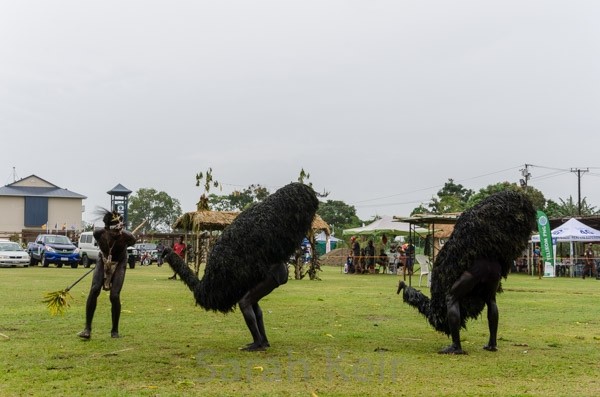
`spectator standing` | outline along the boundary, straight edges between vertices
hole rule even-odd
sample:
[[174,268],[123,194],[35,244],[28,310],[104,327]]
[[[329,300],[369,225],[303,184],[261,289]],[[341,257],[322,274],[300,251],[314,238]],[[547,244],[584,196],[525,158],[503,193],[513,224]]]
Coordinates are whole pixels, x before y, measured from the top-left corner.
[[540,247],[537,245],[535,245],[533,251],[533,269],[537,270],[538,272],[538,278],[541,279],[542,275],[542,263]]
[[360,252],[358,255],[358,273],[362,274],[367,272],[367,255],[364,248],[360,248]]
[[350,253],[349,253],[346,260],[345,267],[345,273],[348,273],[353,274],[355,270],[354,267],[352,254]]
[[405,256],[405,264],[403,272],[404,276],[406,276],[407,271],[410,277],[413,273],[414,260],[415,256],[415,247],[413,244],[411,239],[409,239],[407,244],[406,244],[404,248]]
[[588,271],[591,278],[593,276],[594,268],[594,253],[592,247],[592,243],[589,243],[586,249],[583,254],[584,258],[584,267],[583,274],[582,278],[585,279],[585,278],[588,273]]
[[366,259],[368,272],[373,273],[375,268],[375,248],[372,240],[369,240],[367,246],[365,250]]
[[164,246],[161,240],[159,242],[156,247],[157,253],[157,263],[158,267],[161,267],[163,263],[163,256]]
[[312,250],[310,242],[308,238],[304,238],[304,239],[301,246],[303,254],[303,259],[304,263],[307,263],[311,261],[312,255]]
[[[180,235],[179,241],[174,243],[173,247],[173,251],[178,255],[185,261],[185,255],[187,247],[184,241],[184,237]],[[177,280],[177,275],[175,272],[169,279]]]
[[352,261],[355,268],[355,270],[358,274],[358,270],[360,267],[360,252],[361,250],[360,245],[357,240],[355,236],[354,235],[351,239],[352,249],[352,257],[353,255]]

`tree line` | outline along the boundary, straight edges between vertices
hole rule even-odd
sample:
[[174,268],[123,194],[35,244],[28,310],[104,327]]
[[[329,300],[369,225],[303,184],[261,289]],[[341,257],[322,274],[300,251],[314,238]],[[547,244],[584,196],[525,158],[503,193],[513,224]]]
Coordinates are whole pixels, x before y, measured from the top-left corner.
[[[179,200],[170,196],[168,193],[151,188],[141,188],[130,196],[128,209],[129,227],[134,227],[145,221],[145,233],[172,231],[171,226],[179,216],[183,214]],[[429,201],[414,208],[410,215],[427,213],[432,214],[457,213],[466,210],[493,193],[505,190],[524,190],[517,183],[502,182],[486,186],[478,191],[467,189],[463,185],[455,183],[453,179],[449,179],[444,185]],[[254,203],[264,200],[271,192],[265,187],[257,183],[225,195],[210,193],[210,187],[207,182],[203,196],[203,208],[218,211],[242,211]],[[535,208],[542,209],[550,218],[583,215],[596,215],[600,213],[595,206],[590,205],[585,198],[579,203],[570,196],[557,202],[545,198],[542,192],[529,185],[525,191],[534,204]],[[355,207],[339,200],[326,200],[327,193],[323,193],[317,214],[331,226],[334,231],[340,232],[344,229],[357,227],[375,220],[377,218],[362,220],[357,216]],[[201,174],[196,175],[198,186],[203,177],[212,183],[212,170],[205,175]],[[306,183],[309,176],[303,170],[298,181]],[[214,187],[219,184],[214,182]]]

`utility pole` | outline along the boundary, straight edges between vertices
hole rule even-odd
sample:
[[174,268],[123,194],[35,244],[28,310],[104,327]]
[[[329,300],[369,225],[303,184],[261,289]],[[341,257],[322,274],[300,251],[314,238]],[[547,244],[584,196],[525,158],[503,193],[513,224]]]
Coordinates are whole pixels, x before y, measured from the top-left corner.
[[529,167],[532,165],[528,164],[525,164],[523,169],[520,170],[523,177],[523,179],[520,179],[520,184],[523,189],[527,190],[528,184],[528,180],[530,179],[531,175],[529,172]]
[[577,168],[571,168],[571,172],[573,172],[577,173],[578,183],[578,215],[581,216],[581,179],[582,173],[589,172],[589,168],[586,168],[585,170]]

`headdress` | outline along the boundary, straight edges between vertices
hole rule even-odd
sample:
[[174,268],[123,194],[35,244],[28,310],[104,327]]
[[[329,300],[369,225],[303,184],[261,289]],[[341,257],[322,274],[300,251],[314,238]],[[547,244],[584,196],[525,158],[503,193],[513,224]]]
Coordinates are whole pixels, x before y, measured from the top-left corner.
[[104,216],[103,219],[104,224],[106,229],[114,229],[118,230],[123,229],[124,226],[123,217],[122,215],[115,211],[109,212],[111,211],[107,211]]

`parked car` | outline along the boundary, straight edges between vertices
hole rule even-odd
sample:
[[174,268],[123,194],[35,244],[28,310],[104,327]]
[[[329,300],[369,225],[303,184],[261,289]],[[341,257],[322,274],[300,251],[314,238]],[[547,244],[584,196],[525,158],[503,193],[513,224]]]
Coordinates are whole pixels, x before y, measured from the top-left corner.
[[30,262],[30,257],[26,250],[22,248],[22,247],[19,243],[6,240],[0,240],[0,267],[28,267]]
[[81,232],[78,242],[79,251],[81,259],[81,263],[84,268],[89,268],[92,263],[96,263],[100,250],[96,241],[93,236],[93,232]]
[[48,267],[50,263],[54,263],[59,268],[68,263],[73,268],[77,268],[81,258],[79,254],[79,248],[74,245],[67,236],[50,234],[41,234],[36,237],[35,242],[29,243],[27,250],[30,256],[30,264],[35,267],[39,262],[44,267]]
[[137,243],[133,246],[138,250],[141,264],[146,266],[158,261],[157,245],[153,243]]

